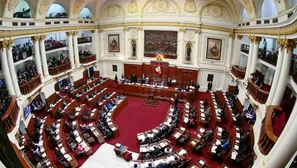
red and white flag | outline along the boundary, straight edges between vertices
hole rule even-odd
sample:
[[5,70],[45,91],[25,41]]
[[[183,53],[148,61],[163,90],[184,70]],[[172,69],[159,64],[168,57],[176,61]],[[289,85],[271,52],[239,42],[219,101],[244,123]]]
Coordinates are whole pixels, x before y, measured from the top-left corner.
[[159,76],[161,73],[161,68],[159,63],[156,68],[157,69],[155,69]]

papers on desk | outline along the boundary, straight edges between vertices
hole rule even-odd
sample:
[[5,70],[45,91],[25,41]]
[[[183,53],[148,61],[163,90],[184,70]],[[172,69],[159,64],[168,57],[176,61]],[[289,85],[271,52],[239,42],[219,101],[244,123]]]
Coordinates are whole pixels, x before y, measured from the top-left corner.
[[236,133],[236,138],[240,139],[238,138],[240,138],[240,133]]
[[239,146],[237,145],[235,145],[234,148],[235,150],[239,150]]
[[65,148],[63,146],[60,150],[61,153],[64,154],[66,153]]
[[217,145],[221,145],[221,141],[217,139],[215,144]]
[[218,127],[218,131],[221,132],[223,131],[221,127]]
[[78,136],[75,138],[78,143],[82,142],[82,140],[80,136]]
[[193,140],[190,142],[191,145],[196,146],[197,142]]
[[69,163],[72,159],[72,158],[69,154],[65,154],[64,156],[65,160],[66,158]]
[[232,160],[236,160],[236,158],[238,154],[236,151],[232,151],[231,158]]
[[205,129],[204,128],[200,128],[199,131],[200,133],[204,133],[205,131]]
[[45,158],[46,157],[46,153],[43,153],[42,156],[42,158]]
[[176,132],[173,136],[177,139],[178,138],[182,135],[180,132]]
[[138,140],[144,140],[145,139],[145,135],[143,134],[138,134],[137,136]]
[[177,154],[180,156],[182,156],[187,153],[187,151],[183,149],[181,149]]
[[215,145],[213,145],[211,149],[212,154],[213,153],[216,153],[217,146]]
[[205,165],[205,161],[201,160],[200,159],[198,163],[203,166]]

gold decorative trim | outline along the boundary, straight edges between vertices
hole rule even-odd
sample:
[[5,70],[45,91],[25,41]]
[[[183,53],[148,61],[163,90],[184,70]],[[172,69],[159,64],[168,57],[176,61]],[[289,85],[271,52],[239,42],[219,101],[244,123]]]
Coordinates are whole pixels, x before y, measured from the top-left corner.
[[143,27],[142,26],[138,26],[137,29],[139,31],[143,31]]
[[91,30],[91,33],[95,33],[97,31],[95,30]]
[[201,33],[201,29],[199,28],[200,29],[195,29],[195,33],[196,33],[200,34]]
[[46,35],[40,35],[39,38],[40,40],[44,40],[46,37]]
[[67,37],[68,36],[72,36],[73,34],[73,32],[66,32]]
[[101,33],[105,31],[104,30],[103,28],[99,28],[99,32]]
[[234,33],[230,33],[232,34],[229,34],[229,38],[230,38],[234,39],[235,38],[235,34]]
[[288,51],[286,52],[291,51],[295,50],[293,49],[296,48],[296,42],[290,39],[284,39],[283,42],[284,48]]
[[129,29],[129,27],[125,26],[124,29],[124,31],[128,31]]
[[72,34],[75,35],[73,36],[78,35],[79,31],[73,31]]
[[40,40],[40,36],[33,36],[32,35],[31,40],[35,43]]
[[259,43],[262,39],[262,37],[257,36],[253,35],[249,35],[248,38],[252,43]]
[[237,37],[240,41],[243,37],[242,35],[237,35]]
[[185,28],[183,27],[182,26],[179,30],[179,32],[185,32]]

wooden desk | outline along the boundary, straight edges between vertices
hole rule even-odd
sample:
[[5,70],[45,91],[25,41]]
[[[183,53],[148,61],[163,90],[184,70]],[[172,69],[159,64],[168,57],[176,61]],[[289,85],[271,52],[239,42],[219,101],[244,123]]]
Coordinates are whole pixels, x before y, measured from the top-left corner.
[[124,84],[120,83],[119,86],[119,92],[122,94],[130,95],[135,96],[146,97],[153,92],[151,91],[154,90],[154,94],[155,98],[162,100],[167,100],[167,101],[174,97],[174,94],[177,93],[180,101],[185,102],[193,102],[195,99],[195,91],[184,92],[182,91],[178,91],[173,87],[164,88],[156,87],[153,88],[150,86],[139,84]]
[[92,133],[96,138],[99,144],[100,143],[104,143],[105,142],[103,133],[101,133],[97,127],[94,122],[93,122],[89,124],[90,129]]
[[220,100],[220,103],[224,105],[225,107],[224,111],[225,111],[227,123],[228,123],[229,128],[232,128],[236,121],[236,119],[233,113],[232,113],[230,108],[229,107],[229,103],[227,102],[227,98],[225,94],[221,91],[217,91],[216,93]]

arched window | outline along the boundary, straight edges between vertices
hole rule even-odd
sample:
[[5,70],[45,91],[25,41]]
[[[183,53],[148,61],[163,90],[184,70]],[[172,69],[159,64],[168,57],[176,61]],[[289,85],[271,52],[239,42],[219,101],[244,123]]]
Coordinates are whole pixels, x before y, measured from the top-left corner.
[[52,4],[48,10],[46,14],[46,18],[48,19],[57,18],[67,18],[68,16],[65,9],[62,5],[58,4]]
[[270,0],[264,0],[262,5],[261,12],[261,18],[273,17],[277,17],[277,9],[275,4],[274,1]]
[[79,15],[79,18],[82,19],[92,19],[92,14],[90,10],[88,10],[90,9],[86,7],[82,9]]
[[242,14],[241,18],[242,22],[248,22],[249,20],[248,12],[243,8],[242,13]]
[[16,18],[31,18],[32,16],[31,9],[28,3],[24,0],[20,0],[18,4],[15,9],[15,11],[13,17]]

